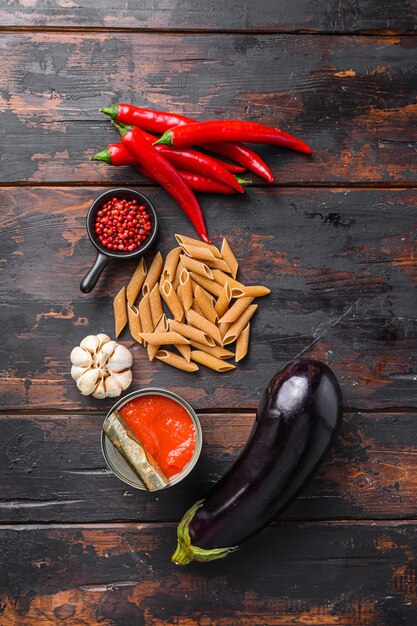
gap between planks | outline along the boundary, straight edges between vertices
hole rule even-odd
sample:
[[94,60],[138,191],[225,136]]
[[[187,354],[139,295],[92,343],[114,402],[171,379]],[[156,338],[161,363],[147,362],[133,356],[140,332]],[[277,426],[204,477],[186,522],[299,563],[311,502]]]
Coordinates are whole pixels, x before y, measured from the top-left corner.
[[101,33],[169,35],[248,35],[267,36],[274,35],[333,36],[364,36],[368,37],[395,36],[417,36],[417,30],[395,29],[373,29],[341,30],[311,29],[303,28],[299,29],[283,28],[258,29],[254,28],[242,29],[200,28],[163,28],[159,29],[150,27],[102,27],[94,26],[90,27],[64,26],[51,26],[29,25],[25,26],[4,25],[0,27],[0,33],[10,34],[21,33],[59,33],[78,34]]
[[[246,186],[247,189],[296,188],[341,189],[372,190],[376,189],[383,190],[394,190],[417,189],[417,181],[410,182],[406,181],[396,183],[385,182],[369,181],[365,184],[362,182],[341,182],[337,181],[319,182],[309,182],[289,181],[284,183],[253,183]],[[159,189],[163,189],[158,185],[152,185],[147,182],[129,181],[131,180],[121,181],[117,180],[111,181],[102,181],[59,181],[53,182],[31,181],[18,181],[0,182],[0,189],[25,187],[42,188],[66,188],[89,187],[101,187],[106,188],[114,186],[127,186],[140,188]]]

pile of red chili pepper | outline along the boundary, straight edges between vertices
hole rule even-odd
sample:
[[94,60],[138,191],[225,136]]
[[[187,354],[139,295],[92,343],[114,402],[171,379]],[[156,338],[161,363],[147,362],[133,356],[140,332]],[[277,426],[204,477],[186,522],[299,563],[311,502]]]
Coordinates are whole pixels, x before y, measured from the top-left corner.
[[[258,123],[231,120],[198,122],[190,118],[166,112],[160,112],[127,104],[116,104],[99,110],[110,116],[121,137],[121,142],[112,144],[91,158],[117,166],[134,165],[141,173],[151,180],[160,184],[171,195],[191,221],[200,237],[205,243],[209,241],[202,210],[193,191],[201,191],[230,194],[236,191],[243,193],[243,185],[249,182],[235,176],[247,169],[271,182],[275,179],[270,169],[260,156],[241,142],[274,144],[307,154],[311,154],[311,148],[301,140],[276,128]],[[230,160],[225,161],[190,147],[196,146]]]

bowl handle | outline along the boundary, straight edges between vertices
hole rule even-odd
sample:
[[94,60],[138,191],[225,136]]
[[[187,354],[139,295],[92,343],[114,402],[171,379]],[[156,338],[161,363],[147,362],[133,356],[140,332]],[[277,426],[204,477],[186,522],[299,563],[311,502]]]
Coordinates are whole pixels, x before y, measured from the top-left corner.
[[91,268],[84,277],[80,284],[80,288],[83,293],[87,293],[91,292],[94,288],[103,270],[109,262],[110,258],[98,251],[95,262]]

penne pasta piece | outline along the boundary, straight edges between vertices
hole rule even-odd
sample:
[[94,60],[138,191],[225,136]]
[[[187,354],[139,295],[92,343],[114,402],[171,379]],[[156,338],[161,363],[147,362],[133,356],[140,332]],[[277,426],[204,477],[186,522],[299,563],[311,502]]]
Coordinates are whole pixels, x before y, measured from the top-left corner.
[[137,342],[141,344],[144,342],[140,336],[141,331],[142,331],[139,313],[137,307],[132,304],[127,303],[127,308],[129,327],[130,333],[133,339],[137,341]]
[[181,322],[184,317],[184,311],[180,301],[172,285],[169,281],[165,280],[163,284],[161,289],[161,293],[162,297],[167,305],[175,320]]
[[228,363],[211,355],[206,352],[196,350],[191,352],[191,358],[193,361],[203,365],[215,371],[220,372],[231,371],[229,370],[235,369],[236,366],[230,363]]
[[193,291],[191,279],[188,270],[184,268],[181,272],[179,278],[179,287],[181,295],[181,299],[184,310],[188,310],[192,306],[193,300]]
[[213,280],[213,274],[209,267],[204,263],[198,260],[191,258],[185,255],[181,260],[182,264],[186,269],[202,276],[208,279]]
[[218,269],[226,273],[231,274],[231,271],[229,267],[226,262],[222,259],[217,259],[217,258],[211,261],[209,260],[206,261],[207,266],[212,269]]
[[192,309],[186,312],[186,317],[188,324],[208,335],[211,337],[219,344],[222,342],[221,337],[219,329],[216,325],[201,315],[197,313]]
[[[254,298],[261,297],[268,295],[271,291],[271,290],[264,286],[245,286],[244,289],[244,295],[254,297]],[[240,297],[242,296],[238,296],[236,297]]]
[[150,292],[158,281],[162,271],[163,265],[163,261],[162,256],[159,251],[155,256],[149,269],[144,283],[142,289],[142,293],[144,296]]
[[185,345],[189,343],[188,339],[187,339],[178,333],[173,331],[161,332],[157,332],[155,331],[151,333],[141,333],[141,337],[147,344],[162,345],[172,345],[181,344]]
[[188,345],[176,344],[175,347],[186,360],[188,362],[190,362],[191,358],[191,350],[190,345]]
[[198,367],[195,363],[187,362],[187,360],[181,356],[175,354],[167,350],[161,350],[157,352],[156,357],[157,359],[166,363],[181,370],[189,372],[193,372],[198,371]]
[[124,328],[127,323],[128,319],[127,311],[126,294],[126,288],[127,287],[123,286],[114,299],[113,304],[115,327],[115,333],[116,339]]
[[170,330],[178,333],[187,338],[198,342],[209,347],[213,347],[216,345],[214,340],[211,336],[196,328],[192,326],[178,322],[174,320],[168,320]]
[[215,305],[215,310],[220,318],[224,314],[228,307],[232,297],[232,291],[230,287],[229,283],[226,283],[223,288],[219,297]]
[[[194,254],[196,248],[204,250],[205,249],[209,249],[215,258],[221,258],[221,254],[217,247],[212,244],[208,244],[199,240],[189,237],[182,235],[176,234],[175,237],[179,245],[183,247],[186,246],[190,247],[194,250]],[[194,258],[201,258],[203,257],[198,257],[194,256]]]
[[214,280],[210,280],[200,275],[190,271],[190,276],[192,281],[196,283],[205,289],[216,297],[219,297],[222,291],[222,286]]
[[212,271],[215,281],[223,287],[227,282],[231,288],[235,287],[244,290],[245,286],[241,283],[237,281],[220,270],[214,269]]
[[247,325],[237,338],[236,343],[235,357],[235,361],[237,362],[243,359],[246,355],[248,351],[249,342],[250,328],[249,322]]
[[190,339],[190,345],[200,351],[202,351],[215,357],[221,359],[228,359],[234,357],[235,355],[234,353],[222,347],[217,345],[213,347],[206,346],[200,343]]
[[[156,355],[159,350],[160,346],[153,344],[148,344],[147,349],[148,357],[151,362],[153,361]],[[169,330],[166,316],[164,314],[155,329],[155,332],[165,332]]]
[[213,299],[211,295],[205,290],[201,286],[197,285],[195,292],[195,301],[202,312],[203,317],[204,317],[212,323],[215,324],[218,322],[219,318],[217,313],[213,305]]
[[227,345],[236,341],[238,337],[245,328],[258,307],[258,305],[252,303],[242,314],[230,327],[225,334],[223,338],[223,344]]
[[159,283],[156,283],[149,294],[149,302],[153,324],[155,328],[161,319],[164,314],[159,287]]
[[142,331],[146,333],[153,332],[154,328],[150,307],[149,300],[149,296],[148,294],[140,300],[138,308],[140,320]]
[[143,256],[141,258],[130,280],[126,290],[127,296],[127,300],[128,304],[133,305],[135,302],[139,294],[145,280],[147,272],[146,264]]
[[230,272],[235,280],[237,274],[238,268],[238,264],[237,260],[230,247],[226,239],[223,238],[221,249],[222,258],[226,263],[230,269]]
[[255,299],[252,297],[241,297],[235,301],[231,308],[226,311],[219,321],[221,323],[232,323],[236,321],[253,301]]
[[163,265],[162,275],[165,280],[173,281],[178,264],[180,256],[182,253],[181,247],[176,247],[169,252],[165,260],[164,267]]

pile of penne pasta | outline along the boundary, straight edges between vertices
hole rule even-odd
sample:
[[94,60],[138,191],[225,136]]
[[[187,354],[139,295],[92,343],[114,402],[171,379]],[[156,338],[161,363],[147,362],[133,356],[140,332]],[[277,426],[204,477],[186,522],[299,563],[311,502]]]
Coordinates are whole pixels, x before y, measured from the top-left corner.
[[[222,243],[221,250],[214,246],[186,236],[176,235],[178,246],[169,252],[164,262],[160,251],[156,254],[148,271],[142,256],[128,285],[120,290],[114,300],[115,333],[117,337],[128,323],[132,337],[146,348],[150,361],[157,359],[187,372],[196,372],[201,364],[220,373],[234,369],[235,365],[225,361],[234,358],[237,363],[247,355],[250,331],[250,320],[259,305],[253,303],[255,298],[267,295],[271,290],[262,286],[246,286],[236,280],[238,263],[226,239]],[[224,347],[236,343],[234,352]],[[170,317],[165,314],[163,302],[169,311]],[[169,350],[166,346],[175,348],[176,352]]]

